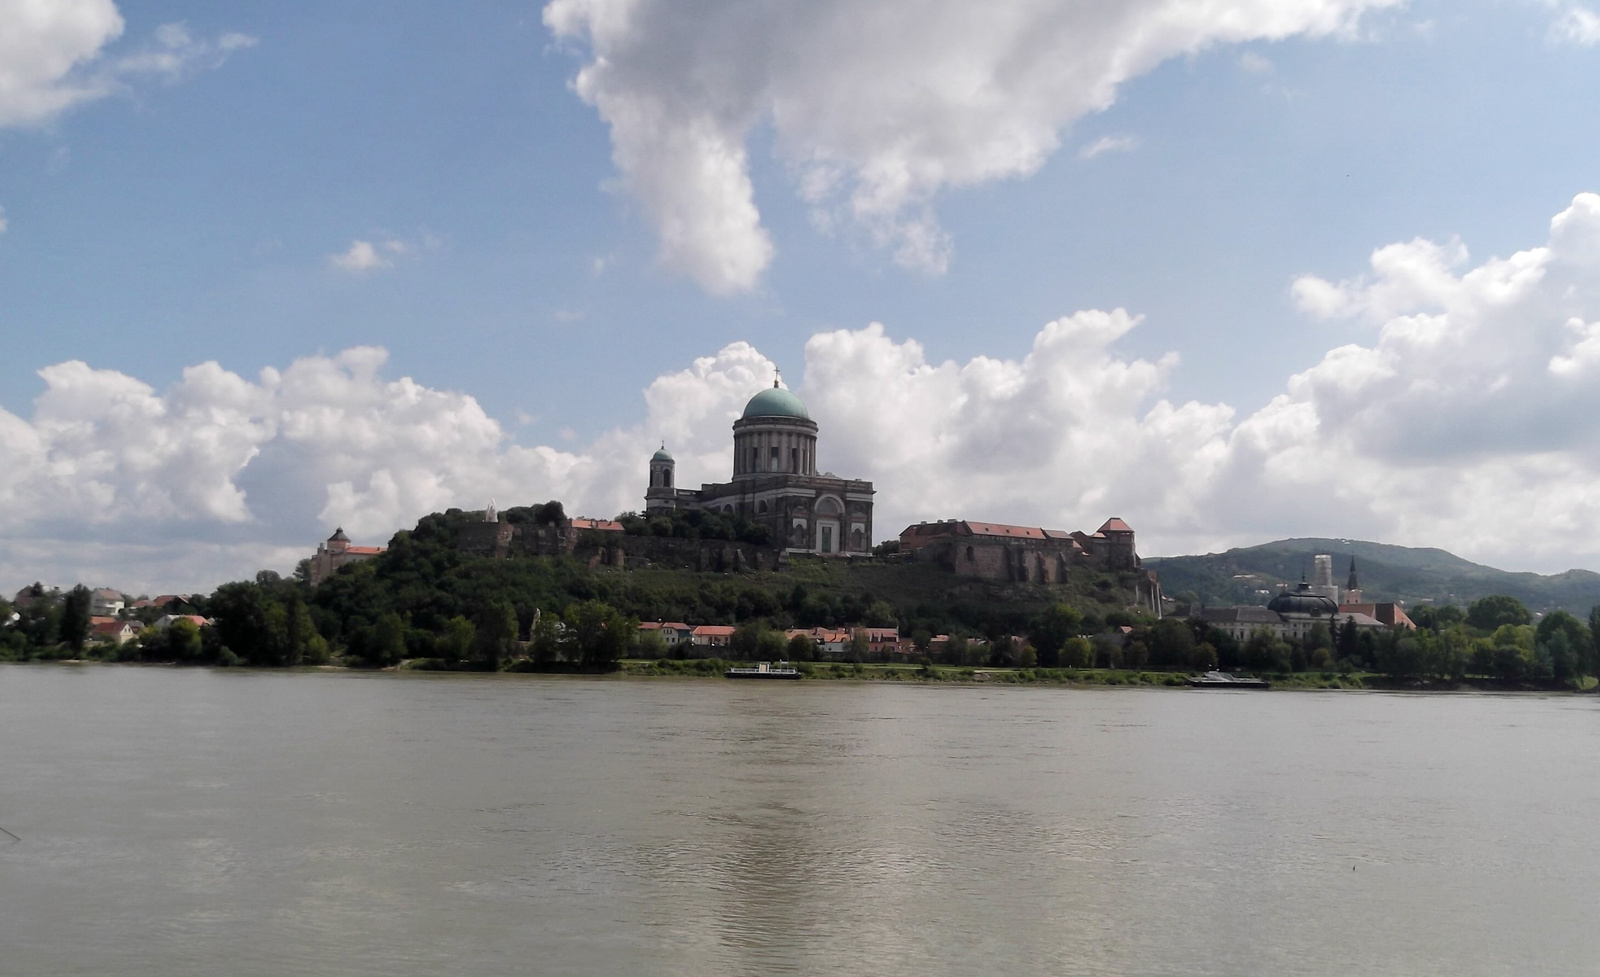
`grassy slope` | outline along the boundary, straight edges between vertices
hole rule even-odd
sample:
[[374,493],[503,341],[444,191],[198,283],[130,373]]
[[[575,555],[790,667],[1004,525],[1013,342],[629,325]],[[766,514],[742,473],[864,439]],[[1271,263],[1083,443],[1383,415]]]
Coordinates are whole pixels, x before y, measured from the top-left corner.
[[1208,604],[1266,603],[1260,589],[1275,592],[1280,582],[1297,582],[1303,573],[1309,577],[1314,553],[1329,553],[1335,556],[1335,581],[1343,585],[1352,553],[1356,559],[1359,579],[1366,599],[1402,601],[1409,605],[1425,602],[1465,604],[1488,594],[1504,594],[1518,598],[1536,612],[1563,608],[1582,617],[1600,600],[1600,574],[1580,569],[1553,575],[1507,572],[1467,561],[1440,549],[1403,547],[1363,541],[1324,539],[1287,539],[1218,554],[1146,559],[1146,565],[1160,573],[1164,590],[1169,596],[1192,589]]

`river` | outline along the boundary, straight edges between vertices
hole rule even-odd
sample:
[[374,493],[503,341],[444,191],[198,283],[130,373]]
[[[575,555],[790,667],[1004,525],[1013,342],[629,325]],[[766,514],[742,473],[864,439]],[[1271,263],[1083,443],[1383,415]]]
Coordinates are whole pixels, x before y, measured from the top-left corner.
[[0,894],[0,973],[7,977],[249,975],[1022,975],[1577,975],[1600,971],[1600,701],[1581,697],[1102,689],[317,673],[18,664],[0,667],[0,829]]

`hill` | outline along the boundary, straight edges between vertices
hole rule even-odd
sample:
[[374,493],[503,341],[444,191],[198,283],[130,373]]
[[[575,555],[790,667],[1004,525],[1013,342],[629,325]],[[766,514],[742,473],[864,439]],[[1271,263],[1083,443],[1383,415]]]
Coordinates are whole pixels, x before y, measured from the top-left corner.
[[1335,555],[1335,582],[1344,585],[1351,556],[1355,556],[1359,581],[1366,600],[1395,601],[1411,606],[1424,603],[1465,605],[1485,595],[1500,594],[1515,597],[1536,612],[1564,609],[1581,617],[1600,602],[1600,574],[1577,569],[1551,575],[1505,571],[1468,561],[1438,548],[1412,548],[1365,541],[1318,538],[1285,539],[1217,554],[1144,559],[1145,566],[1160,573],[1163,591],[1171,598],[1190,590],[1208,605],[1264,604],[1283,582],[1293,583],[1310,574],[1315,553]]

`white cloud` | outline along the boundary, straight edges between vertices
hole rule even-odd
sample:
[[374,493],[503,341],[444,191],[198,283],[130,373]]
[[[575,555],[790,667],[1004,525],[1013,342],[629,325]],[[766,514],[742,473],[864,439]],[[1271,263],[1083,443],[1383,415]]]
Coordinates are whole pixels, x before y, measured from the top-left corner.
[[54,0],[45,4],[31,0],[0,0],[0,109],[0,127],[43,122],[72,105],[107,93],[105,79],[85,77],[82,69],[98,57],[103,46],[120,36],[124,23],[112,0]]
[[1081,159],[1092,159],[1105,153],[1124,152],[1137,148],[1138,142],[1137,137],[1122,135],[1120,136],[1104,136],[1084,147],[1078,152]]
[[1269,59],[1255,51],[1246,51],[1239,58],[1240,68],[1252,74],[1266,74],[1275,71],[1275,64]]
[[358,274],[392,267],[394,257],[408,253],[408,246],[403,242],[396,240],[382,241],[376,244],[367,240],[355,239],[346,251],[328,257],[329,264],[336,269],[354,274]]
[[1349,33],[1363,12],[1397,0],[1228,0],[1198,5],[1186,0],[1136,0],[1115,4],[1048,4],[1019,0],[974,4],[957,0],[896,0],[866,5],[840,0],[791,5],[714,0],[688,5],[656,0],[550,0],[543,20],[556,37],[585,44],[589,58],[572,85],[611,127],[614,161],[657,232],[664,262],[717,294],[753,288],[775,253],[755,202],[747,158],[746,137],[758,124],[772,127],[777,154],[790,166],[819,227],[855,225],[907,267],[938,273],[950,259],[952,243],[931,208],[940,190],[1030,175],[1058,148],[1061,130],[1083,116],[1110,106],[1120,85],[1169,59],[1220,44]]
[[0,234],[2,234],[8,229],[8,223],[5,214],[4,208],[0,206]]
[[[1125,358],[1115,348],[1139,320],[1122,310],[1079,312],[1044,325],[1023,358],[932,362],[914,339],[894,339],[882,325],[817,334],[806,345],[802,395],[820,426],[820,466],[877,482],[877,537],[890,537],[909,521],[957,516],[1086,529],[1115,514],[1135,525],[1145,554],[1203,551],[1290,535],[1324,535],[1436,546],[1511,569],[1556,570],[1600,561],[1600,195],[1582,194],[1552,220],[1548,241],[1522,252],[1469,264],[1459,243],[1404,242],[1375,250],[1368,276],[1312,288],[1308,308],[1366,317],[1376,338],[1330,350],[1265,406],[1242,418],[1228,404],[1172,403],[1162,395],[1179,359]],[[771,384],[774,364],[751,345],[736,342],[648,385],[642,421],[563,448],[521,445],[470,396],[383,377],[384,351],[366,347],[302,359],[249,381],[210,362],[190,368],[165,392],[123,374],[70,361],[39,371],[45,385],[28,420],[0,411],[0,578],[70,583],[74,576],[134,589],[204,588],[268,565],[285,570],[337,524],[362,540],[379,541],[433,509],[562,499],[572,512],[603,516],[640,506],[648,457],[663,441],[676,456],[683,485],[725,479],[732,466],[730,426],[751,394]]]
[[113,0],[0,0],[0,127],[46,123],[70,107],[105,96],[123,88],[129,79],[156,76],[175,82],[199,70],[220,66],[233,51],[255,44],[254,38],[230,32],[214,40],[193,37],[181,23],[160,27],[151,41],[122,57],[106,58],[106,49],[124,31],[124,22]]
[[1591,47],[1600,42],[1600,15],[1583,5],[1573,4],[1566,8],[1551,27],[1551,39],[1557,42],[1573,44],[1584,47]]
[[198,71],[219,68],[233,52],[255,46],[258,42],[256,38],[237,32],[226,33],[213,40],[193,37],[185,23],[177,22],[163,25],[157,29],[152,42],[144,45],[138,50],[114,60],[113,71],[122,76],[151,75],[173,83],[182,80]]

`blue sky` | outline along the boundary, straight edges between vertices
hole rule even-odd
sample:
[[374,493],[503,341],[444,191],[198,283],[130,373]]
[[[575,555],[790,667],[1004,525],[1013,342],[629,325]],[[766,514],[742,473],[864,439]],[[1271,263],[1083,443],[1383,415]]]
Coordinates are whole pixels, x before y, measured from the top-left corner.
[[[1548,245],[1552,220],[1600,184],[1600,20],[1577,3],[1235,2],[1208,24],[1156,0],[1056,16],[1050,4],[998,3],[982,18],[1004,39],[988,48],[959,4],[886,2],[875,23],[852,24],[849,4],[816,4],[808,21],[776,6],[721,3],[239,4],[62,2],[103,26],[68,44],[2,0],[0,14],[40,64],[0,94],[0,422],[0,500],[0,585],[41,577],[134,587],[207,586],[308,549],[341,522],[380,540],[433,507],[565,497],[574,508],[606,515],[631,504],[650,441],[674,440],[688,481],[725,478],[728,418],[774,362],[824,421],[823,464],[878,481],[880,539],[911,519],[956,516],[1091,528],[1113,513],[1133,521],[1148,555],[1316,534],[1435,545],[1516,569],[1600,565],[1600,545],[1574,541],[1600,518],[1585,411],[1589,271],[1571,271],[1567,300],[1530,293],[1515,315],[1461,284],[1492,260]],[[255,391],[236,426],[174,423],[226,410],[183,373],[209,361]],[[261,370],[337,373],[341,394],[286,403]],[[1444,314],[1458,351],[1400,349],[1407,317]],[[1137,326],[1076,323],[1059,359],[1040,350],[1047,322],[1120,307]],[[1439,245],[1442,272],[1417,248],[1384,270],[1368,264],[1375,249],[1419,239]],[[1522,343],[1543,352],[1519,374],[1468,353]],[[324,441],[296,439],[295,414],[337,417]],[[1474,382],[1427,400],[1444,362]],[[683,140],[708,129],[743,166]],[[1351,377],[1350,345],[1389,365]],[[1310,275],[1344,298],[1319,302],[1296,283]],[[51,44],[77,58],[66,73],[43,63]],[[930,397],[943,421],[893,409]],[[573,80],[602,54],[607,67],[590,89]],[[689,245],[676,246],[665,213],[689,227]],[[891,399],[875,405],[850,386],[871,383]]]

